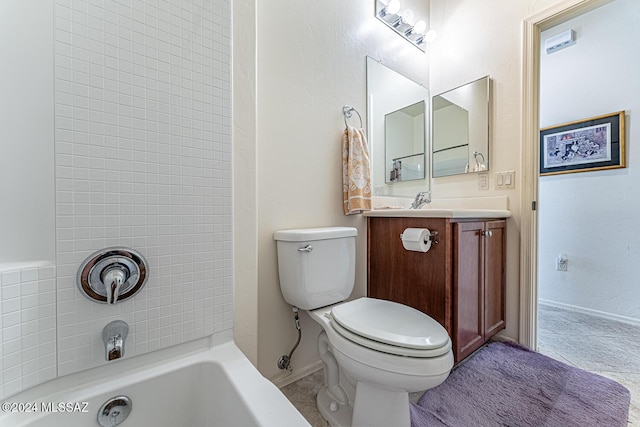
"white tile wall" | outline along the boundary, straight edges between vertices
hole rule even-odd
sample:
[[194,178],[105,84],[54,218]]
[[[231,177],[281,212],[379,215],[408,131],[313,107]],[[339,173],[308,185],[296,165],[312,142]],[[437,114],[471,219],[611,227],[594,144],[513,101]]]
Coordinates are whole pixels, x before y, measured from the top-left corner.
[[0,272],[0,399],[56,377],[55,281],[55,266],[43,266],[41,267],[28,267]]
[[[57,0],[55,57],[57,285],[58,375],[64,375],[105,363],[101,330],[111,320],[122,319],[131,325],[126,345],[126,357],[174,345],[232,328],[232,278],[230,0]],[[146,255],[150,265],[150,277],[144,289],[132,299],[110,306],[89,301],[77,289],[75,279],[78,267],[91,252],[110,246],[128,246]]]

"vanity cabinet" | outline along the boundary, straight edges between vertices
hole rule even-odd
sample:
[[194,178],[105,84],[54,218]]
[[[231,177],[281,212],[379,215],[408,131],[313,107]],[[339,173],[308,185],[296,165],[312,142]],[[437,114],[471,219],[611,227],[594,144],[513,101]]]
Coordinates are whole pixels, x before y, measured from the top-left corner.
[[[505,261],[506,221],[502,219],[476,219],[389,217],[368,217],[368,296],[395,301],[415,308],[429,315],[443,325],[452,339],[455,362],[459,362],[469,355],[505,326]],[[404,250],[400,236],[405,228],[427,228],[438,233],[438,244],[431,244],[431,249],[425,253]]]

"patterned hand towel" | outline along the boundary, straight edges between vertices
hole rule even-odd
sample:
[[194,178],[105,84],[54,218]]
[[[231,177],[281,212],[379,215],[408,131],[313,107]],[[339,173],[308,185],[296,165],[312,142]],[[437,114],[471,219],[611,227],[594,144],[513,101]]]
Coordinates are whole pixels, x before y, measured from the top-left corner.
[[343,152],[343,206],[345,215],[357,214],[367,210],[371,210],[371,185],[370,162],[367,144],[365,134],[363,129],[358,129],[350,126],[345,129],[342,140]]

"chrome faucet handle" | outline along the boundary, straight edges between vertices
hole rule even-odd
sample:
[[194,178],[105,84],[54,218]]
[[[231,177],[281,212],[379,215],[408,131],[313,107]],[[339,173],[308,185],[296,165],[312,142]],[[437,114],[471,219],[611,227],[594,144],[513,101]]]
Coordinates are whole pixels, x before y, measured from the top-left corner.
[[430,203],[431,201],[430,195],[430,191],[427,191],[423,192],[418,192],[410,208],[411,209],[418,209],[425,204]]
[[128,334],[129,328],[128,324],[121,320],[115,320],[105,326],[102,333],[102,338],[105,345],[105,359],[108,361],[115,360],[124,357],[125,351],[125,341]]
[[105,269],[102,279],[105,287],[107,304],[116,304],[119,296],[122,285],[128,280],[128,276],[126,268],[118,263],[114,263],[114,265]]

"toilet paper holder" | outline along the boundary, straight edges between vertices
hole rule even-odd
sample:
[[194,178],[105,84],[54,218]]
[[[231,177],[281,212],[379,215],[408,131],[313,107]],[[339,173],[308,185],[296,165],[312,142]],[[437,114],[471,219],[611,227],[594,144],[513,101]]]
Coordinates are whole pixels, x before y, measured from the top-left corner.
[[[439,240],[438,242],[439,233],[436,231],[430,231],[430,234],[427,236],[425,236],[426,238],[424,242],[425,243],[427,243],[430,239],[434,244],[438,244]],[[403,236],[402,232],[399,236],[401,241],[402,241]]]

